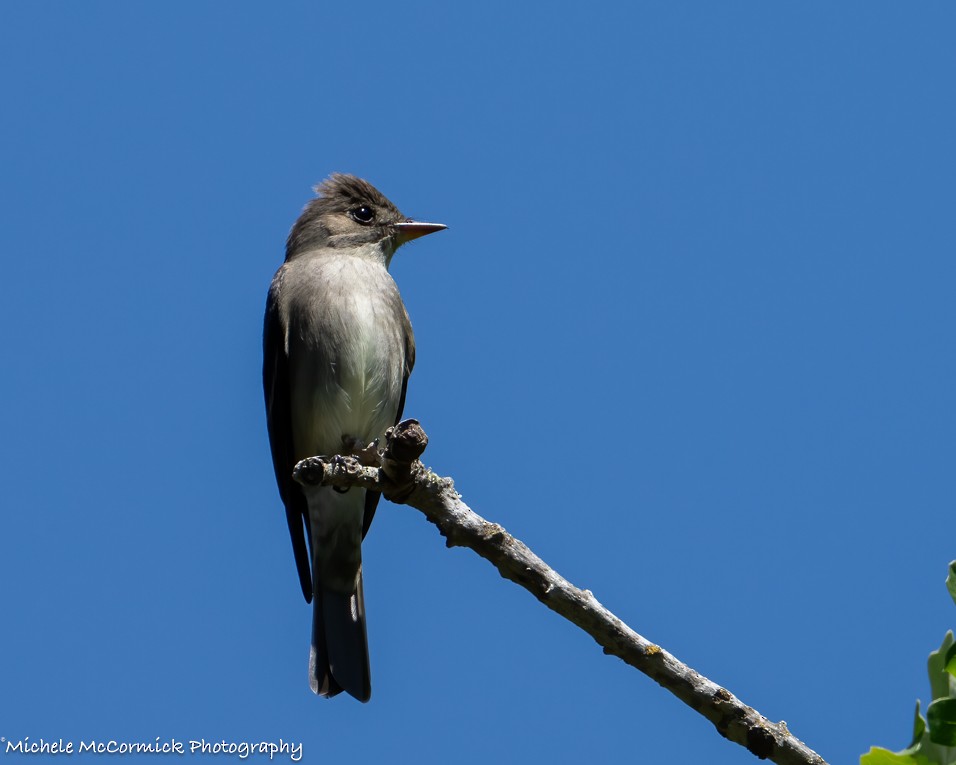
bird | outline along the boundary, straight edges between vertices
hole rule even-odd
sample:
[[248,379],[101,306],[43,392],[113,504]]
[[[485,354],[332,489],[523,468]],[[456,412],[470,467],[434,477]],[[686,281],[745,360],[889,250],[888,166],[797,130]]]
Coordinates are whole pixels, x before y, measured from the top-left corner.
[[307,203],[288,235],[284,262],[276,272],[268,292],[263,333],[263,381],[268,430],[274,470],[289,529],[301,590],[313,611],[309,677],[312,692],[329,698],[343,691],[362,702],[369,701],[371,690],[363,583],[361,545],[374,516],[381,494],[356,487],[344,491],[322,486],[309,501],[291,475],[297,461],[316,455],[357,454],[374,462],[374,450],[387,429],[401,420],[409,377],[415,361],[415,342],[410,320],[396,284],[388,270],[394,251],[409,241],[445,229],[446,225],[411,220],[369,182],[352,175],[336,173],[314,188],[317,196]]

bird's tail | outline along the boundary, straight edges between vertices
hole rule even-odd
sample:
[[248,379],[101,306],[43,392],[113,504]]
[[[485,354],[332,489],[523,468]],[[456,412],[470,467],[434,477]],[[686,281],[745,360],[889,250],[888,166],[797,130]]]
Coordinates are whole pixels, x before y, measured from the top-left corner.
[[344,690],[359,701],[366,702],[370,699],[370,669],[367,642],[365,611],[361,569],[359,569],[354,593],[348,595],[333,591],[316,582],[314,587],[312,637],[309,668],[311,689],[319,695],[331,697]]

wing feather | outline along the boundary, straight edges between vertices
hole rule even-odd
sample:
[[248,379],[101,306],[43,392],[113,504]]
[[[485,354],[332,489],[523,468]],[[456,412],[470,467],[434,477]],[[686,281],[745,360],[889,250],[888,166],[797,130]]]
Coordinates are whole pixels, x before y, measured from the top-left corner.
[[265,313],[263,379],[268,429],[276,478],[282,500],[285,506],[288,525],[301,589],[307,603],[313,598],[309,556],[306,540],[308,528],[308,509],[305,495],[291,477],[295,463],[292,437],[290,381],[285,328],[279,308],[278,293],[279,281],[278,277],[270,290]]

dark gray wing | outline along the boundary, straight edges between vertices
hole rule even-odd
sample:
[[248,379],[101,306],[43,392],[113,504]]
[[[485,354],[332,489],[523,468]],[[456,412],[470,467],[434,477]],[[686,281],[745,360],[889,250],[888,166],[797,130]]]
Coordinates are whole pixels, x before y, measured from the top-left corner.
[[[403,414],[406,398],[408,380],[415,361],[415,342],[410,321],[403,307],[404,318],[405,364],[400,398],[394,425],[400,422]],[[380,492],[367,491],[363,517],[363,540],[367,533],[374,517],[374,514],[380,499]]]
[[291,476],[295,463],[293,445],[290,407],[291,399],[288,358],[286,352],[285,333],[278,308],[277,291],[277,282],[274,282],[268,298],[265,315],[263,342],[263,380],[268,429],[275,473],[280,495],[285,506],[288,526],[301,588],[306,602],[312,601],[312,588],[309,557],[306,541],[306,531],[308,524],[307,502],[304,494]]

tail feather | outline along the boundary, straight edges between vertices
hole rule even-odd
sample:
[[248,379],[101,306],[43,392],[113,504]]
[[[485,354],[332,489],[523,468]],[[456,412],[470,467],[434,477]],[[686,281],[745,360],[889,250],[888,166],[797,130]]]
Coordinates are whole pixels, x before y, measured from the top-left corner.
[[313,591],[313,610],[312,633],[309,667],[309,680],[312,691],[318,695],[330,698],[340,693],[343,689],[334,679],[330,670],[330,665],[323,621],[321,617],[323,589],[319,588]]
[[310,684],[314,693],[330,698],[344,690],[359,701],[367,702],[371,695],[369,663],[362,575],[360,569],[356,582],[356,591],[350,595],[335,592],[316,583],[313,601],[312,645],[310,655]]

